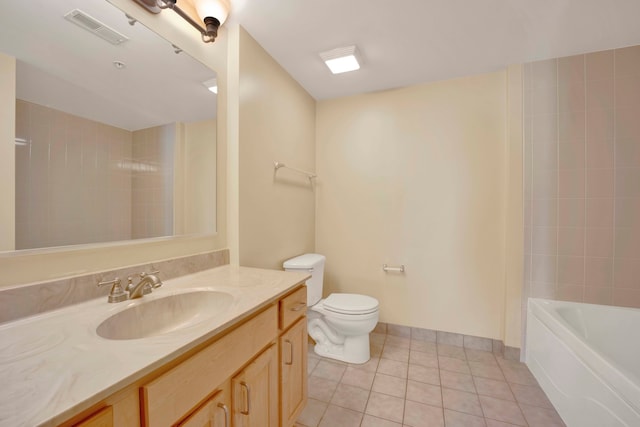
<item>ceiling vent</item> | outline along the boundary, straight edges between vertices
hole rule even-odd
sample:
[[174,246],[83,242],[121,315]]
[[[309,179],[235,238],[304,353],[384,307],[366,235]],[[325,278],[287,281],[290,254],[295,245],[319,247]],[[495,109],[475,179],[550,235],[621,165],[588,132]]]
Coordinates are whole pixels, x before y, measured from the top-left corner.
[[63,16],[68,20],[105,40],[114,45],[118,45],[130,40],[126,36],[114,30],[101,22],[82,11],[78,9],[74,9]]

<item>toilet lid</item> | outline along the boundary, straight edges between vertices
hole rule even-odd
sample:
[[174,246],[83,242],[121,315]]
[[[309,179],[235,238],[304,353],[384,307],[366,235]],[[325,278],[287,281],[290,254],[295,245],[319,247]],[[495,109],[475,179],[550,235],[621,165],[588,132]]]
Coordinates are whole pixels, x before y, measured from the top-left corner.
[[335,293],[330,295],[323,301],[323,307],[327,310],[344,314],[367,314],[377,311],[379,304],[377,299],[369,296],[356,294]]

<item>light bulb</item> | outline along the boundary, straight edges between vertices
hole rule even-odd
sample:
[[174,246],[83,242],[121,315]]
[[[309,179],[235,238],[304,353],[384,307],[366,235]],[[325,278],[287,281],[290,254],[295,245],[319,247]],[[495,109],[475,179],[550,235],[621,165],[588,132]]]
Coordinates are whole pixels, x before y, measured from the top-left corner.
[[227,0],[195,0],[195,4],[196,10],[200,18],[203,20],[208,17],[212,17],[217,19],[221,25],[224,23],[228,16],[229,12],[229,4]]

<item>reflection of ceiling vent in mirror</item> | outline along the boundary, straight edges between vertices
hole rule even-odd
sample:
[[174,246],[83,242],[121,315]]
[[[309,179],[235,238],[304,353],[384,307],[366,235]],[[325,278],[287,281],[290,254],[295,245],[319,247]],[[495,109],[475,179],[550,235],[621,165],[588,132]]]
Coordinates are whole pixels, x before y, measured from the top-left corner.
[[63,16],[69,21],[74,23],[90,32],[115,45],[118,45],[129,40],[126,36],[116,31],[82,11],[78,9],[74,9]]

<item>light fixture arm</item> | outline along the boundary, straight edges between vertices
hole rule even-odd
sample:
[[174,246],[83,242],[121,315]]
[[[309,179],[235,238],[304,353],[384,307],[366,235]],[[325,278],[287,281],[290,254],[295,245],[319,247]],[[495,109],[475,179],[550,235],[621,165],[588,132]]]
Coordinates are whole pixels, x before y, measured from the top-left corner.
[[177,0],[156,0],[157,6],[161,9],[171,9],[201,33],[202,41],[206,43],[210,43],[215,41],[220,23],[218,19],[210,17],[206,17],[204,21],[206,28],[202,27],[198,22],[194,20],[176,4]]

